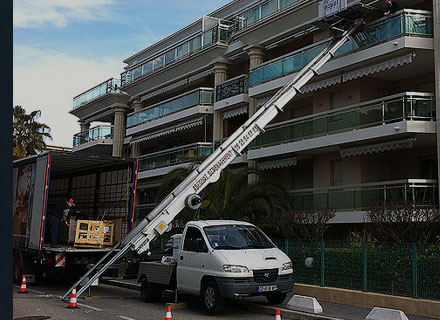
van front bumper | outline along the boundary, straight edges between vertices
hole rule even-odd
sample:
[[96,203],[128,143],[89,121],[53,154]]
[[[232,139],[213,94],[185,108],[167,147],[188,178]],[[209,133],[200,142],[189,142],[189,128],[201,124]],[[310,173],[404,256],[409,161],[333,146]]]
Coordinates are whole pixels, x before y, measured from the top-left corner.
[[[227,298],[238,297],[255,296],[268,294],[272,292],[290,292],[293,288],[294,284],[293,275],[291,274],[289,275],[279,276],[277,280],[272,282],[256,283],[253,277],[247,278],[234,278],[216,277],[217,282],[218,286],[221,296]],[[262,286],[272,286],[277,285],[277,290],[273,291],[269,291],[261,292],[260,293],[258,289]]]

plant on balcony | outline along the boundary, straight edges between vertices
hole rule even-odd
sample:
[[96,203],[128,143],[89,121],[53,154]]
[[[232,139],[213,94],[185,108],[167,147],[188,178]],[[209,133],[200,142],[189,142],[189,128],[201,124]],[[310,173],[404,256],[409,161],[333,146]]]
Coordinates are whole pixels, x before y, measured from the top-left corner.
[[50,133],[50,128],[46,124],[35,121],[41,116],[41,111],[37,110],[33,111],[29,114],[27,114],[25,109],[20,106],[15,106],[13,110],[13,158],[17,159],[36,154],[46,149],[46,144],[44,140],[45,138],[52,140]]
[[395,201],[384,204],[379,204],[372,207],[367,211],[367,216],[372,223],[367,224],[369,232],[372,236],[380,241],[404,242],[419,243],[426,243],[434,241],[436,237],[440,234],[440,212],[439,208],[434,206],[418,205],[410,202],[400,201]]
[[335,216],[335,210],[327,209],[295,209],[284,213],[280,216],[278,221],[281,233],[286,237],[290,239],[307,240],[322,240],[325,232],[329,226],[328,222]]

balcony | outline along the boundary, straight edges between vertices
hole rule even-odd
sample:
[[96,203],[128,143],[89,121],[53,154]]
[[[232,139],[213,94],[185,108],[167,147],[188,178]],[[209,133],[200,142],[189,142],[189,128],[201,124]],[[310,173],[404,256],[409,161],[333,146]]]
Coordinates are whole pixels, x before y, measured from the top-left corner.
[[327,147],[339,147],[344,144],[373,139],[384,139],[409,133],[413,134],[424,133],[436,133],[433,124],[435,120],[435,101],[433,95],[426,93],[407,92],[349,106],[268,125],[265,132],[256,138],[249,146],[249,159],[253,159],[282,154]]
[[100,149],[104,149],[106,147],[111,149],[113,141],[113,126],[99,125],[101,126],[94,127],[86,131],[79,133],[75,134],[73,138],[73,152],[81,150],[88,149],[95,147],[103,147]]
[[409,179],[405,180],[401,180],[367,183],[355,185],[347,185],[318,188],[295,190],[289,192],[295,209],[331,209],[339,211],[358,210],[367,210],[372,206],[393,201],[403,201],[415,203],[419,205],[429,205],[434,206],[438,205],[438,187],[437,180],[423,179]]
[[[165,86],[171,85],[178,81],[197,79],[205,73],[210,71],[208,67],[213,59],[223,55],[227,48],[229,33],[229,26],[222,23],[201,34],[168,51],[137,64],[121,74],[122,84],[125,91],[132,95],[142,93],[150,93]],[[182,79],[182,75],[187,78]]]
[[226,108],[237,107],[248,103],[248,79],[247,75],[240,75],[240,76],[233,78],[221,83],[216,86],[216,101],[214,105],[214,110],[218,110]]
[[[212,152],[212,143],[200,142],[160,151],[139,157],[139,171],[142,171],[139,177],[142,178],[163,175],[182,164],[189,163],[199,158],[207,158]],[[144,171],[152,171],[147,173]]]
[[202,113],[213,113],[213,88],[199,88],[172,98],[130,114],[127,117],[127,136],[142,131],[150,129],[169,123],[175,122],[182,119],[196,116]]
[[[348,54],[369,48],[391,40],[396,38],[405,37],[432,38],[433,34],[433,24],[432,15],[426,11],[409,10],[405,9],[400,12],[400,14],[392,18],[380,19],[374,23],[369,25],[364,31],[355,35],[336,52],[336,58]],[[295,51],[287,55],[268,62],[252,70],[249,76],[249,83],[251,87],[294,73],[300,70],[327,46],[328,41],[317,45],[313,45],[307,48]],[[322,70],[330,71],[328,65]],[[377,52],[372,57],[377,56]],[[390,52],[389,48],[386,52]],[[397,50],[397,47],[392,50]]]
[[121,86],[121,80],[111,78],[107,80],[96,86],[77,96],[73,98],[73,109],[79,108],[81,106],[95,99],[104,95]]

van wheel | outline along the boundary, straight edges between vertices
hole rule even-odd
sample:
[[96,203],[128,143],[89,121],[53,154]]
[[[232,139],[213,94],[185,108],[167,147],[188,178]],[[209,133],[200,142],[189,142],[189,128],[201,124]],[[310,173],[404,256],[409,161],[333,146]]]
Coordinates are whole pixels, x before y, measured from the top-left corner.
[[145,302],[159,302],[161,298],[162,294],[162,288],[158,285],[151,283],[150,283],[145,279],[144,279],[141,284],[140,295],[141,293],[141,300]]
[[265,295],[267,300],[270,304],[280,304],[285,300],[287,293],[275,292]]
[[217,285],[216,282],[211,280],[212,281],[207,282],[202,291],[202,296],[203,302],[205,309],[209,315],[212,315],[222,310],[223,308],[223,303],[221,295]]

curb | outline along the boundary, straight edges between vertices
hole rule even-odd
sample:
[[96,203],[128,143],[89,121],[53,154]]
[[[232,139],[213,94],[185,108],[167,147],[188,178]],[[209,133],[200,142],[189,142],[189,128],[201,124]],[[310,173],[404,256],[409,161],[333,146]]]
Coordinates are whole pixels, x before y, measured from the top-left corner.
[[[282,314],[282,318],[298,320],[342,320],[344,319],[331,317],[323,315],[316,315],[288,309],[278,307],[270,306],[257,305],[257,304],[241,301],[237,301],[236,303],[248,311],[254,313],[272,315],[274,315],[278,308]],[[129,283],[124,281],[113,279],[104,279],[106,278],[100,280],[101,283],[134,290],[139,291],[141,286],[140,284],[136,283]]]
[[237,303],[243,306],[247,311],[260,314],[275,315],[276,310],[280,310],[282,318],[298,320],[342,320],[344,319],[331,317],[323,315],[318,315],[306,313],[298,311],[294,311],[292,310],[279,307],[269,306],[264,306],[246,302],[241,301]]

